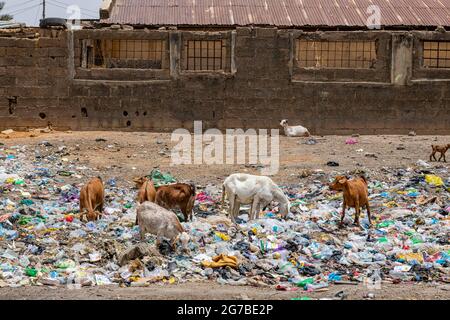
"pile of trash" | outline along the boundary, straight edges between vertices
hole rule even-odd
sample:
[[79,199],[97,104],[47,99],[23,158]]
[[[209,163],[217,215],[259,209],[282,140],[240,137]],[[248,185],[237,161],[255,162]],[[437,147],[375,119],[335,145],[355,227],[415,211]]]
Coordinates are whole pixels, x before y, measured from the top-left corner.
[[[248,221],[247,209],[243,206],[235,225],[227,218],[221,206],[221,185],[198,186],[193,222],[182,223],[191,238],[188,251],[174,250],[167,240],[155,247],[155,237],[150,235],[142,242],[139,238],[139,227],[134,225],[136,209],[136,190],[119,186],[115,178],[105,182],[106,199],[103,218],[95,222],[81,222],[78,218],[78,203],[80,186],[90,177],[98,175],[96,171],[65,159],[65,147],[43,142],[40,148],[30,151],[26,146],[0,147],[0,287],[14,287],[40,284],[53,286],[62,285],[83,287],[96,285],[145,286],[151,283],[175,283],[211,280],[222,284],[237,285],[270,286],[278,290],[325,290],[329,285],[390,282],[429,281],[449,282],[450,244],[449,230],[450,196],[450,181],[447,167],[431,169],[411,168],[401,169],[383,168],[384,181],[368,178],[371,207],[374,218],[371,229],[363,209],[361,224],[363,229],[352,227],[354,209],[348,209],[344,228],[339,228],[342,195],[329,192],[326,183],[334,177],[318,170],[294,185],[281,186],[291,200],[291,211],[285,220],[280,217],[276,204],[265,211],[258,220]],[[175,178],[166,173],[155,171],[150,174],[160,184],[174,182]]]

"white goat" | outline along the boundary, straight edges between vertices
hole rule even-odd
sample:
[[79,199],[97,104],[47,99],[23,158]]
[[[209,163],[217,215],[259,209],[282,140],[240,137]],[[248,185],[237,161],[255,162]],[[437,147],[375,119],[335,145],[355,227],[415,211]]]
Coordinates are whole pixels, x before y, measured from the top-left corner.
[[289,137],[309,137],[310,135],[308,129],[300,125],[296,126],[289,126],[288,124],[288,120],[282,120],[280,124],[284,129],[285,135]]
[[190,238],[177,218],[176,214],[152,202],[147,201],[137,206],[136,210],[137,214],[137,222],[139,226],[141,240],[144,240],[145,234],[150,233],[156,235],[157,237],[156,245],[158,246],[163,237],[170,239],[174,249],[177,241],[179,238],[181,240],[183,249],[186,249]]
[[229,216],[235,223],[235,218],[239,213],[241,203],[242,204],[251,204],[249,215],[249,220],[257,219],[262,208],[263,209],[273,201],[279,202],[280,212],[284,218],[288,214],[289,208],[289,200],[279,187],[268,177],[245,174],[237,174],[233,174],[226,178],[223,184],[222,197],[222,208],[227,195],[230,203],[229,212]]

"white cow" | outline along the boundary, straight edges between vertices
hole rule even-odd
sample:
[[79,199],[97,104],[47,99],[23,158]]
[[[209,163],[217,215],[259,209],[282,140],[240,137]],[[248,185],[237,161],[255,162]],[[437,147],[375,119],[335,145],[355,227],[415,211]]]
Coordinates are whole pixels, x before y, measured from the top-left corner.
[[241,203],[242,204],[251,204],[251,208],[249,214],[249,220],[259,218],[259,212],[273,201],[279,202],[280,212],[284,218],[289,213],[289,200],[279,187],[268,177],[245,174],[233,174],[226,178],[223,184],[222,197],[222,208],[224,204],[225,197],[227,195],[230,203],[229,212],[229,216],[235,223],[235,218],[239,213]]
[[289,126],[288,124],[288,120],[282,120],[280,124],[284,129],[285,135],[288,137],[309,137],[310,135],[308,129],[300,125],[296,126]]

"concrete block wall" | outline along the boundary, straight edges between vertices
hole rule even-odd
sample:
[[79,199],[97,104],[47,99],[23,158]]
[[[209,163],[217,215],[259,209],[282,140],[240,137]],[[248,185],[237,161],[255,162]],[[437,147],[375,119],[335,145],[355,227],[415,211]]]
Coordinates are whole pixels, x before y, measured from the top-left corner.
[[[300,123],[308,127],[315,134],[346,134],[355,132],[363,134],[404,134],[411,130],[421,134],[450,134],[450,69],[432,70],[422,68],[420,63],[422,39],[450,40],[449,33],[427,32],[394,32],[382,31],[360,32],[320,32],[312,34],[300,31],[271,28],[238,28],[202,34],[207,38],[223,37],[234,50],[229,50],[230,62],[228,73],[185,72],[181,66],[183,39],[199,38],[198,31],[170,30],[83,30],[72,33],[66,31],[30,29],[15,34],[0,32],[0,128],[22,129],[45,126],[50,121],[55,128],[78,130],[100,130],[171,131],[179,127],[192,128],[194,120],[204,120],[203,128],[278,128],[279,120],[286,118],[292,123]],[[129,39],[167,39],[165,70],[106,70],[84,69],[80,66],[80,39],[110,39],[119,37]],[[375,70],[303,70],[296,65],[294,40],[299,37],[318,39],[376,39],[378,43],[378,61]]]

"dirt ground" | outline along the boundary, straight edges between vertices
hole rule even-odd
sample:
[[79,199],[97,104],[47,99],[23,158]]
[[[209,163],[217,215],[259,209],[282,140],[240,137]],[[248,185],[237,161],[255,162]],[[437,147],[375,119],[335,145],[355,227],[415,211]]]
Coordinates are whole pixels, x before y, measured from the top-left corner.
[[[94,287],[79,289],[69,289],[65,287],[60,288],[43,286],[39,287],[5,288],[0,289],[0,299],[13,299],[23,300],[27,299],[38,300],[57,300],[62,299],[85,300],[124,300],[213,300],[286,300],[297,298],[307,297],[314,299],[358,300],[363,299],[386,300],[450,300],[450,285],[442,284],[382,284],[380,290],[368,290],[364,285],[335,285],[322,292],[307,292],[300,289],[292,292],[278,291],[270,287],[265,288],[257,287],[221,285],[216,283],[207,282],[205,283],[188,283],[173,285],[151,285],[147,287],[133,288],[121,288],[116,286]],[[337,293],[344,292],[343,296]]]
[[[77,166],[85,166],[93,169],[92,174],[99,174],[106,180],[110,178],[118,178],[118,184],[132,185],[132,178],[147,174],[154,168],[169,172],[180,180],[191,180],[198,184],[220,184],[227,175],[238,172],[259,174],[260,170],[256,166],[244,165],[183,165],[171,166],[171,151],[176,142],[171,142],[171,135],[167,133],[125,132],[60,132],[39,134],[35,137],[29,137],[30,133],[16,132],[7,136],[0,134],[0,142],[9,147],[16,145],[27,145],[30,150],[37,149],[44,155],[46,149],[40,145],[45,140],[56,146],[67,146],[66,159],[75,162]],[[432,144],[450,144],[450,136],[362,136],[355,138],[359,143],[347,146],[345,136],[336,136],[314,137],[318,143],[314,145],[306,145],[307,138],[288,138],[280,135],[280,168],[278,174],[273,176],[274,181],[280,184],[298,183],[307,172],[313,170],[342,173],[358,170],[368,171],[376,176],[383,175],[382,167],[405,168],[413,166],[420,159],[429,162]],[[432,169],[449,165],[443,162],[432,162]],[[326,165],[331,160],[339,163],[339,167],[330,167]]]
[[[38,151],[43,155],[47,152],[41,142],[46,141],[57,146],[66,146],[64,157],[75,164],[73,170],[77,172],[77,167],[89,167],[83,174],[99,175],[105,179],[116,178],[119,186],[133,186],[132,179],[149,173],[153,168],[168,171],[181,181],[195,181],[197,185],[220,184],[227,175],[237,172],[259,173],[258,168],[246,165],[192,165],[170,166],[170,152],[175,143],[171,142],[171,134],[136,132],[102,132],[57,132],[41,134],[13,133],[7,136],[0,134],[0,143],[7,147],[27,145],[28,151],[32,153]],[[280,171],[272,178],[278,183],[284,185],[302,182],[311,170],[322,170],[327,173],[345,173],[360,170],[366,171],[370,177],[389,179],[389,174],[382,168],[403,168],[414,167],[419,158],[428,162],[432,144],[450,144],[450,136],[363,136],[355,138],[359,143],[347,146],[344,141],[349,137],[339,136],[313,137],[318,141],[316,145],[306,145],[306,138],[289,138],[280,136]],[[215,283],[185,283],[176,285],[153,285],[143,288],[97,287],[76,290],[70,290],[64,287],[57,288],[47,287],[0,288],[0,299],[247,299],[287,299],[306,296],[313,298],[330,298],[340,291],[344,291],[347,299],[363,299],[369,291],[364,286],[332,285],[327,291],[310,293],[300,290],[293,292],[276,291],[273,287],[262,288],[248,287],[226,286]],[[375,299],[450,299],[449,284],[427,284],[403,283],[401,284],[383,284],[381,290],[372,290]],[[447,166],[449,164],[432,162],[430,169]],[[339,162],[339,167],[330,167],[325,164],[329,161]],[[67,176],[67,182],[77,178]]]

